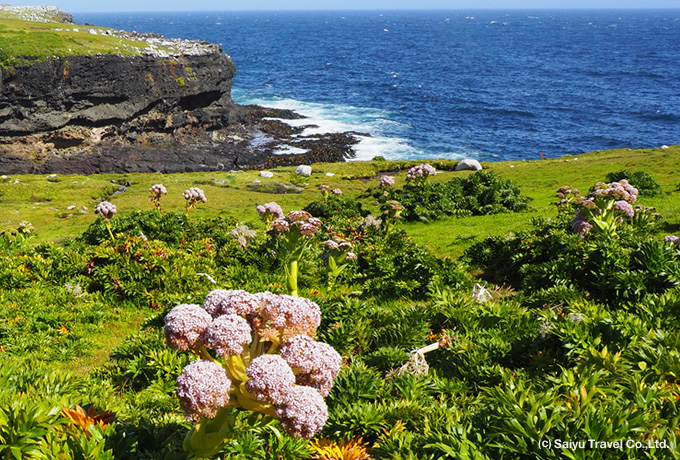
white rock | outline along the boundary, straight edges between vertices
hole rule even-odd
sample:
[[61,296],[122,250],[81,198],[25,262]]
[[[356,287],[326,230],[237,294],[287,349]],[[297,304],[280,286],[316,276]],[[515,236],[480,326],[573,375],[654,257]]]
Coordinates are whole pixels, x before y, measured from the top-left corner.
[[663,149],[667,149],[670,147],[667,145],[663,145],[659,148]]
[[327,172],[325,175],[328,177],[332,177],[335,176],[335,173]]
[[76,206],[74,205],[70,205],[72,206],[69,206],[65,209],[69,210],[72,210],[76,208]]
[[312,169],[311,166],[305,165],[301,165],[296,168],[295,173],[296,174],[306,177],[310,177],[312,173]]
[[477,171],[483,169],[479,161],[472,159],[464,159],[459,162],[456,167],[454,171],[469,170]]
[[268,171],[262,171],[259,173],[260,177],[267,178],[271,178],[275,175],[272,172]]
[[262,182],[258,179],[253,180],[252,182],[257,184]]

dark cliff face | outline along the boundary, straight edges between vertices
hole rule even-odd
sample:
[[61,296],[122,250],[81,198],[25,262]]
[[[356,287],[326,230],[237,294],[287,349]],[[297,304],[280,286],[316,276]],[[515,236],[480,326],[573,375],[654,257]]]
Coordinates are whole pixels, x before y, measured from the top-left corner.
[[[319,161],[341,161],[354,155],[351,147],[357,140],[347,133],[305,137],[281,123],[267,118],[301,118],[292,112],[251,106],[240,107],[231,100],[231,85],[236,66],[214,45],[188,44],[202,47],[202,51],[173,57],[104,55],[55,58],[11,69],[2,69],[0,81],[0,173],[64,173],[85,174],[111,172],[181,172],[263,167]],[[296,155],[275,154],[279,144],[302,147],[308,153]]]
[[233,105],[230,94],[235,67],[228,56],[220,53],[202,55],[158,58],[149,55],[130,57],[114,55],[80,56],[49,60],[10,70],[2,69],[2,82],[0,86],[0,136],[25,135],[59,129],[69,125],[93,127],[124,123],[154,111],[166,114],[178,113],[203,108],[223,109]]

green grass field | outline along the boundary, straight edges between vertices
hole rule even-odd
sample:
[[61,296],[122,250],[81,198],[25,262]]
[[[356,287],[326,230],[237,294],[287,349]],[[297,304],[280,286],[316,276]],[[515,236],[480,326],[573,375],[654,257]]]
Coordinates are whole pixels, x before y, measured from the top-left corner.
[[[110,182],[133,183],[126,191],[109,198],[123,215],[135,209],[147,210],[153,208],[147,197],[149,188],[155,183],[163,183],[170,193],[163,200],[164,210],[182,212],[184,207],[183,191],[194,186],[203,188],[209,201],[194,212],[197,217],[228,216],[257,228],[260,224],[254,211],[256,205],[276,200],[286,210],[296,209],[320,197],[318,186],[323,184],[342,189],[344,196],[355,197],[379,183],[379,171],[394,171],[398,187],[404,186],[406,171],[414,162],[387,162],[375,161],[313,165],[313,175],[307,179],[296,177],[292,167],[275,169],[272,179],[260,178],[257,171],[193,173],[166,175],[159,174],[95,175],[91,176],[59,175],[54,183],[45,176],[31,175],[12,176],[0,182],[0,228],[16,228],[19,222],[28,221],[36,228],[37,241],[59,241],[79,234],[97,218],[92,211],[100,200],[108,197],[118,186]],[[679,146],[667,149],[621,150],[594,152],[575,157],[545,160],[484,163],[484,167],[517,184],[523,193],[533,199],[527,212],[451,218],[428,223],[402,223],[403,227],[416,241],[433,249],[436,254],[456,256],[473,243],[491,235],[503,235],[527,226],[532,217],[547,217],[554,214],[555,191],[563,185],[570,185],[585,192],[596,182],[605,180],[607,173],[623,170],[647,172],[663,187],[664,195],[650,199],[642,197],[641,204],[655,207],[667,220],[669,232],[676,231],[680,215],[676,188],[680,181]],[[275,194],[278,184],[294,184],[300,184],[304,190],[300,193]],[[440,182],[471,173],[465,172],[442,171],[433,179]],[[364,205],[375,213],[379,212],[371,199],[364,199]],[[326,172],[335,173],[333,177],[326,177]],[[456,162],[442,162],[451,165]]]
[[147,42],[126,39],[106,34],[108,28],[53,22],[31,22],[3,15],[0,11],[0,65],[6,68],[11,68],[21,63],[44,60],[50,57],[58,57],[63,58],[76,55],[117,54],[127,56],[140,55],[142,50],[147,47]]
[[[324,460],[419,459],[680,459],[680,245],[664,236],[680,234],[678,146],[662,150],[615,150],[551,160],[484,163],[500,180],[487,187],[478,174],[465,181],[449,181],[473,173],[452,171],[455,161],[430,161],[441,172],[427,180],[450,183],[407,186],[404,202],[432,217],[434,194],[453,190],[439,185],[474,184],[471,193],[493,190],[493,199],[519,202],[509,179],[532,201],[525,211],[407,223],[388,219],[374,201],[381,174],[396,175],[394,195],[406,184],[406,171],[417,162],[385,161],[315,164],[310,179],[295,175],[292,167],[275,169],[273,179],[260,178],[258,171],[177,174],[11,175],[0,179],[0,458],[187,460],[197,458]],[[243,372],[264,354],[281,356],[295,338],[282,338],[288,327],[300,335],[299,323],[273,328],[272,310],[283,307],[255,299],[297,293],[316,303],[321,318],[318,327],[305,326],[306,340],[322,342],[337,352],[336,376],[328,394],[315,393],[323,422],[305,439],[288,423],[279,402],[264,402],[241,388],[257,378]],[[568,184],[586,194],[592,185],[621,170],[648,173],[663,191],[652,198],[640,195],[635,205],[655,208],[666,220],[638,208],[632,216],[619,208],[610,228],[576,236],[571,223],[575,210],[555,208],[557,188]],[[214,288],[267,294],[233,302],[250,313],[239,313],[254,341],[237,355],[222,356],[208,341],[179,351],[163,333],[170,313],[187,309],[209,317],[200,340],[220,340],[207,332],[235,314],[210,313],[203,303]],[[215,406],[219,415],[189,422],[182,377],[200,358],[229,381],[230,406]],[[274,200],[287,212],[306,208],[322,219],[313,237],[289,216],[290,231],[266,232],[254,208]],[[186,217],[183,190],[199,186],[208,198]],[[287,391],[315,392],[315,380],[297,380],[291,362]],[[117,205],[118,213],[108,223],[92,211],[104,198]],[[149,187],[160,182],[168,189],[157,212],[148,197]],[[598,441],[598,449],[556,446],[565,439]],[[628,203],[609,194],[590,221],[605,220],[607,203]],[[352,243],[353,260],[328,242]],[[322,196],[319,185],[342,189],[342,197]],[[309,303],[302,301],[291,318],[306,314]],[[384,219],[381,225],[366,217],[361,207]],[[476,210],[490,209],[479,192]],[[315,419],[304,414],[294,419],[303,424]],[[184,327],[203,327],[191,316]],[[624,453],[615,444],[633,442]]]

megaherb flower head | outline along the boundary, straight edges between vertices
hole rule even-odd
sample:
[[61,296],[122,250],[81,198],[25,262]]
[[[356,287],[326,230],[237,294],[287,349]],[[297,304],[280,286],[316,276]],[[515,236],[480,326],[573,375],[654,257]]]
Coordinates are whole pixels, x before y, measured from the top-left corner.
[[203,307],[214,319],[222,315],[235,314],[245,317],[253,313],[260,308],[260,298],[256,295],[243,290],[224,290],[218,289],[210,292],[204,300]]
[[310,439],[323,427],[328,418],[328,411],[327,406],[323,398],[317,391],[310,387],[300,386],[293,386],[290,391],[285,396],[281,404],[278,405],[276,413],[283,427],[288,433],[297,438]]
[[161,195],[167,195],[167,191],[163,184],[154,184],[149,190],[149,198],[154,206],[156,210],[161,211]]
[[256,210],[262,221],[266,223],[269,226],[273,220],[283,218],[284,214],[282,209],[280,205],[275,202],[270,202],[256,207]]
[[385,175],[381,177],[380,184],[380,188],[389,188],[394,187],[395,183],[395,179],[394,176],[389,176]]
[[569,186],[564,186],[557,190],[556,196],[561,200],[559,202],[555,203],[560,211],[566,211],[570,208],[568,205],[573,203],[576,198],[580,195],[580,191]]
[[101,201],[95,208],[94,213],[97,214],[107,221],[113,217],[117,212],[117,207],[113,204],[107,201]]
[[111,227],[110,219],[117,213],[117,207],[113,204],[107,201],[101,201],[95,208],[94,213],[97,214],[104,219],[107,230],[112,240],[115,241],[115,238],[112,232]]
[[614,203],[614,211],[621,212],[628,216],[629,217],[633,217],[635,213],[635,212],[632,205],[628,202],[623,200],[619,200]]
[[186,201],[186,214],[188,218],[189,213],[192,209],[196,208],[199,202],[207,203],[207,198],[206,198],[203,190],[199,188],[193,187],[184,191],[182,195]]
[[[591,187],[586,197],[578,197],[570,202],[577,209],[577,213],[572,222],[572,229],[581,237],[591,231],[611,236],[616,235],[617,227],[624,222],[626,218],[632,218],[635,214],[635,210],[631,204],[637,201],[638,190],[623,179],[617,182],[605,183],[600,181]],[[566,190],[559,189],[565,194]]]
[[228,314],[217,317],[205,331],[202,338],[202,342],[206,347],[214,349],[216,353],[222,357],[240,355],[244,350],[244,345],[249,345],[252,341],[252,333],[251,328],[246,319],[236,314]]
[[323,242],[327,249],[324,258],[328,279],[327,290],[330,292],[337,278],[347,266],[347,261],[356,260],[356,254],[350,251],[353,249],[352,244],[348,241],[341,239],[336,239]]
[[388,222],[397,219],[401,219],[401,214],[405,209],[405,207],[395,200],[389,200],[385,204],[381,206],[381,210],[383,210],[383,215],[387,223]]
[[677,241],[680,241],[680,237],[673,235],[668,235],[664,237],[664,242],[671,244],[675,244],[679,242]]
[[316,234],[322,226],[322,221],[305,211],[298,210],[289,212],[285,217],[274,220],[271,225],[270,232],[273,236],[278,237],[287,260],[286,267],[286,277],[289,294],[297,296],[297,288],[298,264],[307,245],[306,239]]
[[168,312],[165,325],[166,341],[170,347],[192,351],[200,358],[186,367],[178,378],[177,394],[187,419],[195,423],[194,429],[188,434],[184,444],[186,450],[194,457],[211,455],[219,450],[227,438],[232,437],[237,411],[253,411],[263,417],[279,418],[285,430],[293,436],[308,439],[321,429],[329,416],[323,399],[329,392],[340,370],[342,359],[333,348],[312,338],[321,321],[320,310],[317,304],[307,299],[266,292],[255,294],[237,290],[215,290],[206,296],[203,308],[196,305],[181,305]]
[[290,392],[292,387],[295,382],[295,376],[293,370],[280,355],[262,355],[253,360],[246,370],[246,374],[249,379],[245,385],[246,390],[254,395],[258,401],[263,401],[275,405],[280,405],[284,400],[286,394]]
[[331,190],[331,193],[337,196],[342,194],[342,191],[340,189],[336,188]]
[[191,363],[185,368],[177,379],[177,394],[182,408],[187,419],[194,422],[200,422],[202,418],[214,418],[218,410],[226,406],[230,399],[231,381],[226,375],[223,368],[219,365],[209,360],[199,360]]
[[406,180],[408,182],[412,182],[416,185],[422,184],[426,181],[429,176],[435,176],[437,173],[436,169],[428,163],[425,163],[411,168],[408,170]]
[[166,315],[164,330],[166,338],[166,342],[169,347],[179,350],[185,350],[191,348],[195,348],[200,342],[204,333],[212,323],[213,319],[209,313],[204,309],[197,305],[191,304],[183,304],[176,307]]
[[250,229],[247,225],[240,225],[230,231],[229,238],[236,239],[240,246],[245,249],[252,239],[254,239],[257,234],[255,230]]
[[298,369],[295,381],[299,384],[309,386],[318,390],[323,397],[328,395],[335,379],[339,373],[342,360],[341,356],[328,344],[315,341],[307,335],[297,335],[283,344],[281,348],[281,355],[290,367]]

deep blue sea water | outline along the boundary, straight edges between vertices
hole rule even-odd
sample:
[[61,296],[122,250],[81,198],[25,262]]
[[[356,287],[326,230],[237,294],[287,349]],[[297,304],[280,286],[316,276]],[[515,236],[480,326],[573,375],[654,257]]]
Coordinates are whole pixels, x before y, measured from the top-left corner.
[[379,155],[394,159],[474,157],[480,160],[537,159],[540,152],[549,158],[601,149],[658,147],[664,144],[680,144],[680,10],[623,10],[555,11],[523,11],[243,12],[75,14],[76,22],[220,43],[237,66],[233,95],[234,101],[293,109],[308,116],[324,130],[370,132],[357,148],[360,160]]

